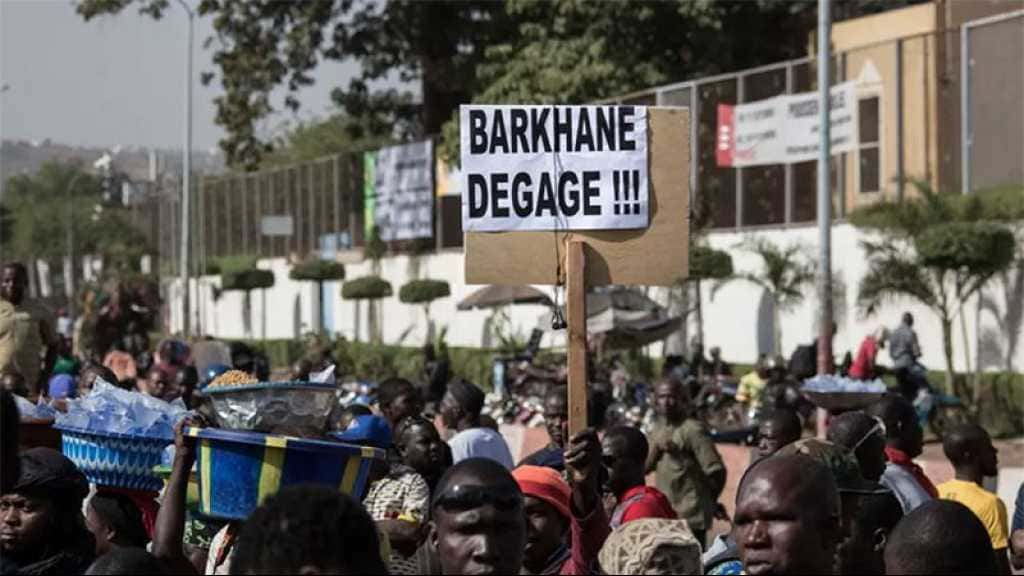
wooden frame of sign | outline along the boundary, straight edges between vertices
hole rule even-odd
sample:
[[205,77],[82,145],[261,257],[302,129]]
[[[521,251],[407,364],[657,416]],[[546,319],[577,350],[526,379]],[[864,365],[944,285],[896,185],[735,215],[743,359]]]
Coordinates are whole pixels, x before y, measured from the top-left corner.
[[688,275],[690,150],[690,116],[687,108],[651,107],[648,111],[648,154],[650,186],[650,226],[642,230],[495,232],[471,232],[465,234],[465,277],[467,284],[566,284],[568,338],[569,398],[570,436],[586,427],[586,287],[612,284],[670,286]]

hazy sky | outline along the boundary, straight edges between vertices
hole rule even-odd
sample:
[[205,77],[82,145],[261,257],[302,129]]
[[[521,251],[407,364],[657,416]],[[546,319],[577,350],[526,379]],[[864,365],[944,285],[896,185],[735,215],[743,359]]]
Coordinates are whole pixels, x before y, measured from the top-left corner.
[[[0,85],[8,86],[0,95],[0,135],[5,139],[41,140],[48,138],[60,143],[95,146],[131,145],[179,148],[183,139],[184,65],[187,17],[175,0],[159,22],[138,14],[133,5],[117,16],[100,17],[87,23],[76,13],[71,0],[0,0]],[[198,79],[202,70],[213,70],[211,53],[202,49],[203,41],[212,33],[211,21],[197,19],[194,44],[193,149],[209,149],[224,133],[214,122],[215,109],[213,99],[221,91],[217,81],[205,88]],[[331,108],[329,94],[332,87],[346,83],[356,70],[354,63],[321,63],[315,74],[318,83],[300,93],[299,119],[323,115]],[[270,130],[295,116],[282,112],[262,128]]]

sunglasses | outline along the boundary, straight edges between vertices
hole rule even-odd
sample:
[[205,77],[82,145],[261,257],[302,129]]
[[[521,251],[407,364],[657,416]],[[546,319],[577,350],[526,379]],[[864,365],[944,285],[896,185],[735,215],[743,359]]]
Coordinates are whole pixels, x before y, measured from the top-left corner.
[[884,441],[887,433],[885,425],[883,421],[877,417],[873,417],[875,423],[864,435],[859,441],[854,444],[850,450],[850,452],[855,452],[869,439],[874,435],[879,435]]
[[432,508],[440,508],[452,512],[472,510],[490,505],[501,511],[509,511],[521,509],[523,504],[521,494],[505,489],[488,486],[455,484],[433,498]]

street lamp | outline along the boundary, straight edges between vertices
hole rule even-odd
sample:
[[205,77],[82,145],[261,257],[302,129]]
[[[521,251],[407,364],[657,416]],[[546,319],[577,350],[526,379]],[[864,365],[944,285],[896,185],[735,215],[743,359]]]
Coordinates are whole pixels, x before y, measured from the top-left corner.
[[181,212],[180,279],[183,288],[182,307],[182,336],[187,339],[190,333],[190,294],[188,264],[189,260],[190,226],[190,189],[192,134],[192,63],[194,12],[185,0],[177,0],[186,13],[188,18],[185,67],[185,122],[182,179]]

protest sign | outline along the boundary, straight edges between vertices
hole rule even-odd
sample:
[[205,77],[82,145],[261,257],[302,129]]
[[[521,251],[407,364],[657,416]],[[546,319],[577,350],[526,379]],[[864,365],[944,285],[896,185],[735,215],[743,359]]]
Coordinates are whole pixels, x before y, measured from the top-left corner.
[[670,286],[686,275],[689,234],[690,115],[686,108],[647,108],[648,225],[645,229],[627,230],[574,230],[494,232],[485,233],[469,231],[465,234],[466,282],[472,284],[558,284],[564,280],[566,244],[571,239],[585,240],[587,247],[586,281],[588,285],[629,284]]
[[[793,163],[813,160],[817,157],[819,141],[818,96],[814,91],[791,95],[782,95],[756,102],[734,105],[719,104],[718,111],[717,165],[724,167],[733,167]],[[856,82],[845,82],[830,89],[831,154],[853,151],[858,143]]]
[[434,172],[433,143],[429,140],[420,142],[384,148],[376,151],[372,157],[372,174],[370,162],[364,167],[367,185],[373,183],[372,191],[368,191],[366,207],[372,211],[373,220],[382,241],[398,241],[433,237]]
[[647,108],[631,106],[487,106],[465,105],[460,107],[461,168],[463,183],[463,230],[471,232],[526,230],[598,230],[647,228],[649,221],[647,130]]
[[[565,215],[566,224],[555,229],[541,223],[539,231],[530,222],[519,222],[502,232],[467,231],[465,235],[466,283],[511,284],[564,284],[566,288],[566,314],[568,333],[568,399],[570,435],[582,429],[587,425],[586,404],[587,368],[586,287],[610,284],[671,285],[687,275],[689,231],[690,116],[686,108],[633,108],[633,118],[640,112],[646,120],[644,136],[636,145],[645,144],[646,189],[640,196],[646,203],[640,214],[619,212],[619,218],[647,215],[646,227],[634,229],[581,229],[569,224],[578,215]],[[627,150],[619,143],[613,147],[603,145],[594,158],[597,167],[620,166],[635,150]],[[522,165],[543,171],[542,159],[555,166],[563,153],[529,141],[537,157]],[[609,188],[595,195],[593,205],[600,205],[605,216],[615,225],[614,188],[611,184],[611,214],[605,214]],[[463,190],[464,210],[471,201],[468,188]],[[503,222],[526,221],[529,217],[509,216]],[[509,151],[496,147],[495,152],[502,155],[515,154]],[[464,155],[463,172],[469,172]],[[478,220],[493,222],[497,219],[487,217]],[[467,143],[463,138],[463,155]],[[540,219],[551,219],[545,213]],[[478,149],[484,142],[477,140]]]

